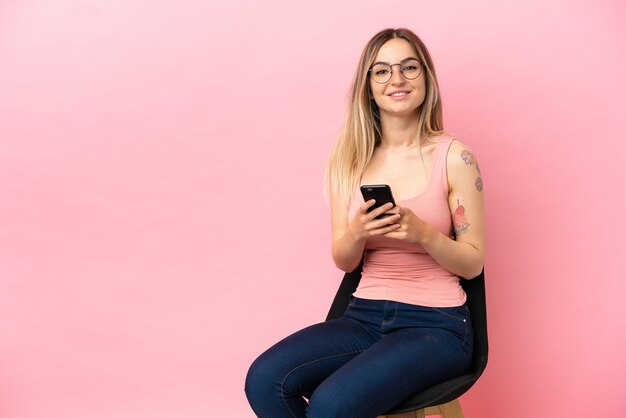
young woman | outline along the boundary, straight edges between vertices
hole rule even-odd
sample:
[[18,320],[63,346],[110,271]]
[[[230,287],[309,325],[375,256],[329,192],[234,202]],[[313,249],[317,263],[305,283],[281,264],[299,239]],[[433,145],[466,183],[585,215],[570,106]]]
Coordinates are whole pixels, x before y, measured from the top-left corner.
[[[336,265],[346,272],[353,271],[363,259],[362,279],[343,317],[308,327],[284,339],[262,354],[251,366],[246,381],[246,393],[252,409],[262,418],[302,417],[325,418],[374,417],[381,415],[419,390],[463,373],[468,369],[472,355],[473,331],[459,276],[470,280],[481,273],[484,255],[484,220],[481,176],[476,158],[470,149],[443,131],[441,101],[433,62],[423,42],[408,29],[387,29],[376,34],[367,44],[362,54],[352,87],[344,127],[330,158],[326,177],[331,199],[332,255]],[[362,201],[359,185],[386,184],[390,186],[396,202],[368,211],[375,201]],[[376,219],[383,212],[388,216]]]

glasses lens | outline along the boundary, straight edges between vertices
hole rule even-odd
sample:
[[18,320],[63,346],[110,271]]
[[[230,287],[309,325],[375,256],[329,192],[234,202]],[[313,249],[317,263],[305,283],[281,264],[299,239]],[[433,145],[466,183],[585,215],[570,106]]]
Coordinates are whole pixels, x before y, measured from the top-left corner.
[[374,81],[380,83],[386,83],[391,77],[391,66],[384,64],[375,64],[371,69],[371,74]]
[[421,63],[417,60],[410,60],[402,65],[402,73],[406,79],[415,79],[420,75],[421,71]]

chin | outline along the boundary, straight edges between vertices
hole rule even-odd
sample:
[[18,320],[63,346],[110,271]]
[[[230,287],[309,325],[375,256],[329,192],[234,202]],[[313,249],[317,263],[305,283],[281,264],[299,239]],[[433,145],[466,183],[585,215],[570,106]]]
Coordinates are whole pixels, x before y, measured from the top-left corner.
[[416,107],[393,108],[388,108],[386,109],[380,108],[380,112],[386,114],[390,116],[401,117],[410,116],[414,114],[418,114],[419,112],[419,108],[421,107]]

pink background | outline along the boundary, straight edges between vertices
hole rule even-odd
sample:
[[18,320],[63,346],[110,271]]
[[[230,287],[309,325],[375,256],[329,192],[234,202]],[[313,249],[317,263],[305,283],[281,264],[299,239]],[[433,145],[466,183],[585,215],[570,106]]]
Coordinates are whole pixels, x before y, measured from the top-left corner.
[[431,49],[442,89],[446,127],[477,152],[484,178],[488,225],[487,284],[491,359],[483,378],[461,401],[467,417],[616,417],[625,414],[626,333],[623,223],[625,142],[621,120],[626,112],[626,9],[621,1],[355,1],[154,1],[4,0],[0,10],[0,416],[13,418],[54,417],[253,417],[242,390],[247,367],[260,352],[289,333],[323,319],[342,275],[331,261],[329,214],[322,192],[324,164],[342,120],[345,96],[363,45],[377,30],[404,25],[416,31]]

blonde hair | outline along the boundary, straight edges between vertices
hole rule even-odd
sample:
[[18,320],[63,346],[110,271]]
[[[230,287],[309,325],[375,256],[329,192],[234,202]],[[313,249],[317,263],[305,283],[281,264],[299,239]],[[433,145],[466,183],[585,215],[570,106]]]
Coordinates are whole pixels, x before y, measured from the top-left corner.
[[326,169],[325,188],[330,187],[332,193],[337,193],[348,203],[360,177],[371,159],[374,149],[381,141],[382,132],[378,105],[373,99],[369,83],[369,70],[383,44],[391,39],[398,38],[404,39],[411,44],[422,64],[425,78],[426,92],[424,100],[419,109],[418,130],[420,140],[443,133],[442,107],[435,70],[428,50],[420,38],[407,28],[385,29],[374,35],[366,45],[361,55],[356,74],[349,92],[347,110],[341,131],[331,153]]

